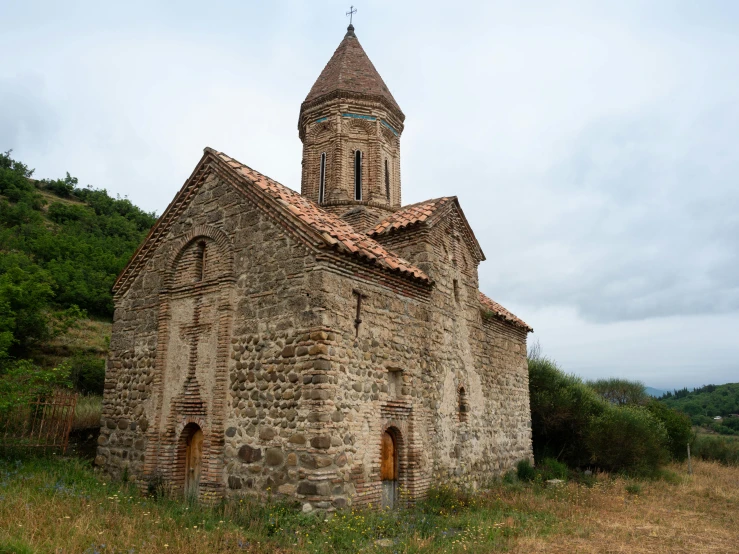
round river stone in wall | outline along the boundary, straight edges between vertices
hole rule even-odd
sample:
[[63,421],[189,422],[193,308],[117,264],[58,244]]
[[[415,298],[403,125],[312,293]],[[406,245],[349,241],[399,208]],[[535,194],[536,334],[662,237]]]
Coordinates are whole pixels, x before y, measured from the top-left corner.
[[276,435],[276,431],[271,427],[262,427],[259,431],[259,436],[261,440],[269,441],[273,439]]
[[268,465],[273,466],[277,466],[282,464],[284,460],[284,456],[282,450],[278,448],[270,448],[266,450],[265,456],[265,460]]
[[239,449],[238,456],[239,458],[246,463],[252,463],[261,460],[262,455],[261,449],[252,447],[248,445],[244,445]]

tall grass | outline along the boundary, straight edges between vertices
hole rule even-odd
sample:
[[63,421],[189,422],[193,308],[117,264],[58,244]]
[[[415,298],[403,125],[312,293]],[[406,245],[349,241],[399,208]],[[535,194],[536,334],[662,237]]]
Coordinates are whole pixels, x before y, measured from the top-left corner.
[[73,425],[73,429],[83,429],[96,428],[100,426],[100,422],[102,409],[102,396],[98,395],[86,395],[79,396],[75,410]]

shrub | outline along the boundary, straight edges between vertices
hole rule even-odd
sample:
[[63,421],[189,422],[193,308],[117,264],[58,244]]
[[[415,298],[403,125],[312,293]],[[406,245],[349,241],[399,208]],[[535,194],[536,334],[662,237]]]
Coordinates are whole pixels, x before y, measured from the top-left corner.
[[516,470],[516,475],[520,481],[533,481],[536,477],[537,473],[535,469],[532,465],[529,460],[522,460],[517,463]]
[[627,493],[631,494],[632,495],[637,495],[641,493],[642,489],[642,488],[641,484],[636,483],[633,483],[626,485],[625,489]]
[[695,456],[702,459],[716,461],[729,465],[739,465],[739,440],[717,436],[702,435],[696,438],[693,451]]
[[592,459],[599,467],[611,471],[622,471],[641,474],[654,474],[669,457],[667,447],[669,440],[664,425],[646,409],[641,407],[625,406],[623,407],[612,407],[601,415],[593,418],[588,427],[586,443],[592,455]]
[[565,374],[552,360],[537,356],[529,359],[529,381],[534,455],[537,460],[552,457],[564,462],[571,467],[587,466],[591,461],[592,456],[586,445],[585,439],[590,420],[613,408],[577,377]]
[[505,473],[503,477],[503,483],[509,485],[513,485],[519,482],[517,471],[512,469]]
[[684,460],[687,456],[687,445],[692,443],[695,436],[692,430],[691,421],[687,415],[669,407],[657,400],[652,400],[646,405],[649,412],[661,422],[665,428],[668,438],[668,449],[672,457],[677,460]]
[[89,354],[77,354],[69,360],[70,370],[70,379],[75,389],[84,394],[97,394],[99,395],[103,393],[105,376],[105,360],[96,356]]
[[542,476],[543,480],[557,479],[566,480],[568,477],[569,471],[567,465],[553,458],[545,458],[537,468]]

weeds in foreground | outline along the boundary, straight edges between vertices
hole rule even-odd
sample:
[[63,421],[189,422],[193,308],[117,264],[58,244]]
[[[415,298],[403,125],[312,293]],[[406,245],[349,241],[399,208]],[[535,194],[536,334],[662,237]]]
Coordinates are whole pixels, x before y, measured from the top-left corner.
[[642,492],[642,488],[641,484],[635,483],[631,483],[625,486],[625,488],[626,492],[632,495],[637,495],[641,493]]
[[392,511],[346,509],[331,516],[303,513],[293,505],[276,501],[260,502],[245,498],[228,500],[212,507],[162,498],[142,497],[132,484],[104,482],[87,465],[75,459],[55,458],[0,462],[0,545],[11,541],[21,553],[24,545],[33,551],[96,552],[224,552],[232,550],[251,552],[333,552],[382,551],[389,543],[402,552],[452,552],[501,550],[522,533],[546,534],[557,520],[553,511],[543,507],[522,511],[512,499],[519,493],[507,491],[504,486],[475,494],[446,487],[431,491],[427,500],[407,509]]
[[[642,481],[596,474],[590,487],[573,482],[553,488],[535,481],[526,485],[513,474],[480,492],[465,491],[443,486],[430,491],[428,499],[411,508],[388,512],[346,509],[331,516],[303,513],[293,505],[273,501],[261,502],[236,498],[211,507],[166,498],[142,497],[133,485],[106,482],[78,459],[0,461],[0,552],[178,552],[412,552],[450,553],[510,551],[515,552],[572,551],[584,546],[597,550],[594,541],[633,552],[662,551],[688,551],[682,544],[704,544],[718,551],[739,540],[739,492],[724,485],[739,478],[737,469],[697,461],[693,478],[684,477],[685,468],[675,466],[672,473],[683,475],[677,485],[661,480]],[[652,520],[667,530],[659,541],[641,531]],[[683,525],[683,513],[691,515],[690,525]]]

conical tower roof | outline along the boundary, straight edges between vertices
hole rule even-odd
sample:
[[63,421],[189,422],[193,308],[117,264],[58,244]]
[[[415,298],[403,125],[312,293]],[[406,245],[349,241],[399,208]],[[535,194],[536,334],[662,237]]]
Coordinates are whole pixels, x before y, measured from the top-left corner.
[[303,106],[331,93],[342,93],[375,98],[385,102],[389,108],[396,112],[401,121],[405,118],[402,111],[393,97],[388,88],[360,44],[354,32],[354,27],[350,24],[344,38],[323,70],[305,99]]

